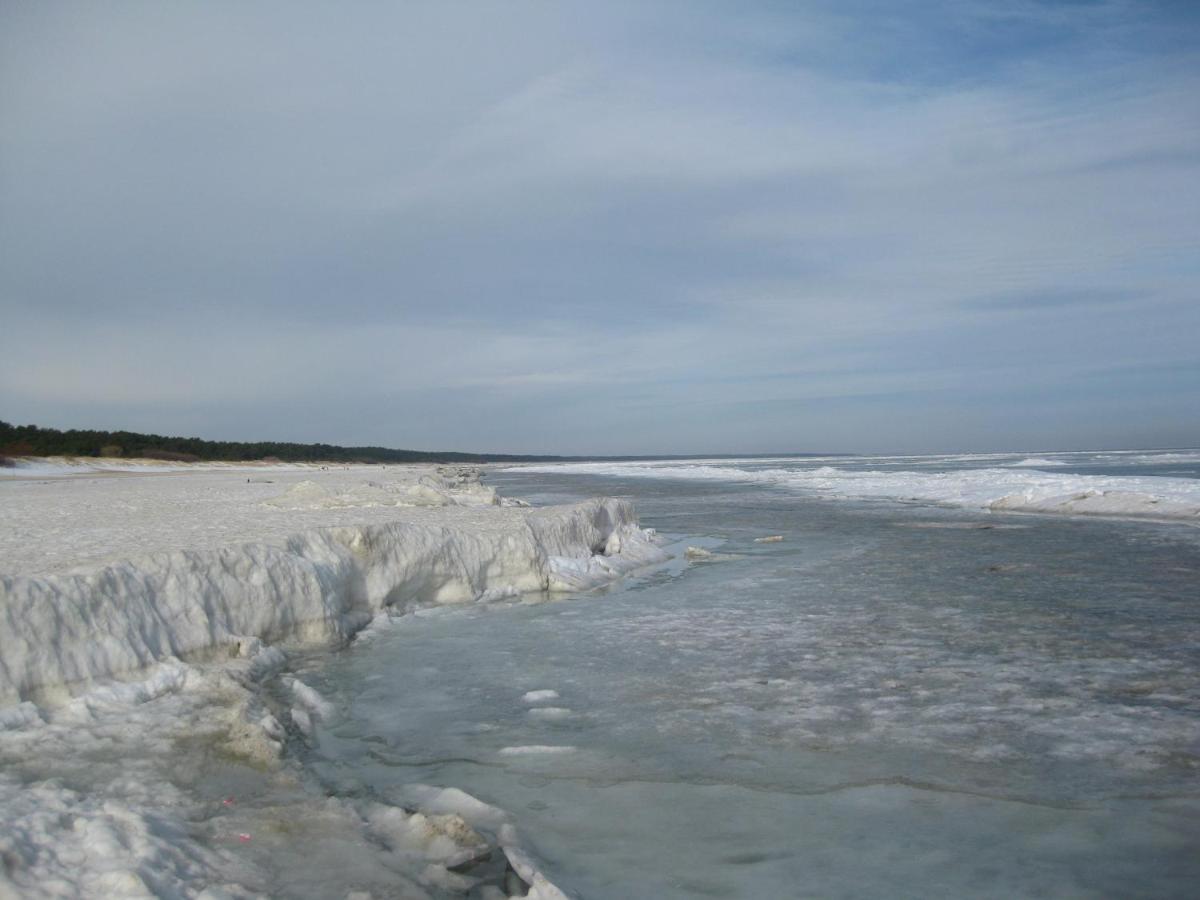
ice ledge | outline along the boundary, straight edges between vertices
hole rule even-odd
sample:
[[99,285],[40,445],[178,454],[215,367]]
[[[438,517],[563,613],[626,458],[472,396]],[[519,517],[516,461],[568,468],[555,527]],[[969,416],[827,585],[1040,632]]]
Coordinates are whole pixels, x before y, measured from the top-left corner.
[[489,599],[525,591],[586,589],[665,557],[648,532],[638,529],[633,505],[623,500],[597,499],[569,506],[532,510],[515,519],[438,525],[409,522],[321,528],[292,536],[283,547],[254,543],[215,550],[160,553],[81,574],[37,576],[0,576],[0,707],[52,694],[57,687],[128,673],[167,658],[238,646],[248,640],[347,638],[381,611]]

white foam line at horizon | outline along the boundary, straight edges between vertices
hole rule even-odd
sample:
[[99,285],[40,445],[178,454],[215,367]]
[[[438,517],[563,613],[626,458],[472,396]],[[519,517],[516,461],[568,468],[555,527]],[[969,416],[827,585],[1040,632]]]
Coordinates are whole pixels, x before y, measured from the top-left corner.
[[574,463],[521,468],[525,473],[553,473],[711,481],[772,485],[823,498],[906,501],[991,510],[1185,520],[1200,518],[1200,480],[1161,476],[1107,476],[1046,472],[1031,468],[1008,467],[927,472],[900,470],[857,471],[833,467],[746,469],[731,465],[660,463]]
[[920,464],[943,462],[977,462],[994,459],[1005,465],[1018,465],[1031,459],[1046,460],[1053,464],[1085,464],[1116,458],[1123,462],[1152,464],[1186,462],[1200,462],[1200,448],[1173,448],[1166,450],[1127,449],[1123,450],[1033,450],[960,453],[916,454],[853,454],[732,457],[728,456],[646,459],[615,461],[545,463],[506,465],[500,471],[549,472],[582,466],[605,465],[665,467],[685,465],[726,465],[779,463],[800,465],[821,463],[854,464],[865,462],[891,463],[909,461]]

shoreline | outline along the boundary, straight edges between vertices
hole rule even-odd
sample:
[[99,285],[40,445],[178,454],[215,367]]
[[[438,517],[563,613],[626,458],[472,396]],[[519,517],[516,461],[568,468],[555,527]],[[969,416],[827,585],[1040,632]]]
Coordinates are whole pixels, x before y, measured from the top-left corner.
[[[273,520],[334,518],[334,524],[295,531],[260,543],[221,544],[219,527],[209,535],[217,546],[152,553],[74,573],[0,575],[0,763],[0,806],[12,827],[0,841],[0,885],[19,892],[44,883],[70,884],[73,896],[170,892],[206,898],[256,896],[271,889],[269,873],[254,868],[236,846],[274,828],[274,809],[292,803],[291,816],[328,818],[328,828],[371,863],[389,868],[384,883],[409,884],[415,892],[491,885],[541,898],[563,897],[520,843],[509,815],[451,788],[435,790],[419,810],[377,799],[330,798],[313,807],[311,776],[296,755],[328,707],[294,672],[289,654],[342,646],[407,613],[448,604],[511,601],[535,592],[586,591],[665,558],[652,533],[639,529],[631,503],[608,499],[537,509],[505,504],[472,473],[416,466],[390,485],[347,486],[362,470],[325,485],[303,480],[282,493],[282,508],[253,496],[250,510]],[[203,771],[221,759],[270,802],[254,809],[214,805],[174,774],[179,768]],[[174,494],[151,485],[179,484],[181,479],[118,480],[169,508]],[[144,771],[138,787],[127,783],[121,764],[103,781],[115,753]],[[285,842],[277,850],[304,868],[303,851]],[[337,524],[337,518],[366,518],[359,525]]]

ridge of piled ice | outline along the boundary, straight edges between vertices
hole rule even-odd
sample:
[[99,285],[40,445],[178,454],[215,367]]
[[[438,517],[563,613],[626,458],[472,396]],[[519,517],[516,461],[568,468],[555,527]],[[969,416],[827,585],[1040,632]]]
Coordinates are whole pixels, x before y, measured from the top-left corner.
[[[394,471],[391,484],[361,481],[361,471],[322,472],[316,489],[286,490],[303,472],[253,481],[216,471],[180,477],[84,478],[56,482],[8,481],[4,515],[18,532],[47,543],[46,551],[0,540],[0,568],[16,562],[17,573],[0,575],[0,772],[0,895],[246,897],[289,891],[284,872],[308,896],[347,891],[318,856],[327,843],[358,880],[417,898],[469,891],[481,897],[564,897],[518,844],[506,813],[447,787],[420,809],[364,800],[314,797],[277,776],[297,768],[284,751],[289,740],[314,741],[319,722],[337,717],[334,706],[297,675],[279,675],[288,658],[272,640],[346,638],[373,621],[439,604],[503,600],[525,592],[590,587],[665,556],[626,501],[603,499],[538,510],[500,503],[474,470]],[[210,751],[272,774],[267,801],[194,795],[186,788]],[[95,541],[82,556],[111,560],[115,547],[146,546],[138,558],[61,568],[71,549],[53,546],[78,534],[93,521]],[[335,503],[286,509],[264,504],[264,491],[290,498],[333,498]],[[299,821],[309,842],[292,847],[286,831]],[[229,543],[260,525],[261,540]],[[428,500],[421,509],[405,502],[418,494]],[[166,549],[191,540],[192,549]]]
[[[408,522],[324,528],[293,535],[283,547],[253,544],[209,550],[159,553],[84,574],[0,577],[0,703],[7,705],[57,685],[113,676],[162,660],[240,644],[251,637],[270,642],[284,637],[345,638],[367,624],[377,612],[511,595],[515,591],[584,589],[661,558],[661,552],[636,525],[634,509],[625,500],[599,499],[564,507],[522,511],[498,524],[431,524]],[[620,554],[600,555],[618,534]]]

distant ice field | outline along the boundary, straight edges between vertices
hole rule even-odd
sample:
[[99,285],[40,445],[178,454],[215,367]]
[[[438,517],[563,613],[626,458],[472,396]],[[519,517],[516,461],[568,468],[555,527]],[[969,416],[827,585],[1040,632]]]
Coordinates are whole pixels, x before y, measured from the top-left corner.
[[526,473],[593,475],[626,478],[652,478],[770,485],[820,498],[924,503],[999,511],[1200,521],[1200,450],[931,455],[927,456],[805,457],[569,463],[521,467]]

